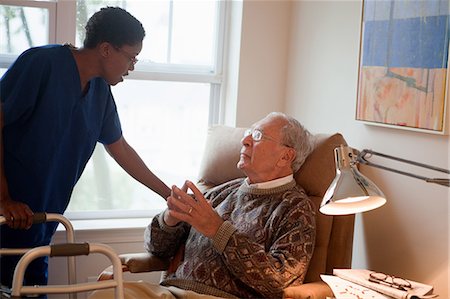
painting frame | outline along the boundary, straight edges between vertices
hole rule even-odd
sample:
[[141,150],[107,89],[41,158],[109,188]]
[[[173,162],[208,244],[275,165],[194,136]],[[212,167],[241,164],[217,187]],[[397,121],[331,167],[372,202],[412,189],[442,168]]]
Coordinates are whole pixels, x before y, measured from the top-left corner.
[[[449,135],[449,107],[448,103],[449,77],[449,0],[428,1],[424,0],[409,2],[393,0],[362,0],[358,68],[357,97],[355,119],[365,124],[395,128],[442,135]],[[436,7],[436,3],[442,6]]]

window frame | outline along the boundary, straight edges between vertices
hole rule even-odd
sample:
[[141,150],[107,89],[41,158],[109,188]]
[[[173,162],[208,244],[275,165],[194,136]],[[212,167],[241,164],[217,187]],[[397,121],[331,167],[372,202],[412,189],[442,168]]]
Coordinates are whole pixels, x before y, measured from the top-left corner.
[[[48,35],[49,39],[49,43],[56,43],[56,37],[57,19],[56,15],[57,11],[57,3],[52,1],[45,1],[23,0],[2,0],[1,5],[9,6],[30,7],[47,9],[48,11],[49,22]],[[0,68],[7,68],[14,62],[18,55],[12,54],[8,54],[0,53]]]

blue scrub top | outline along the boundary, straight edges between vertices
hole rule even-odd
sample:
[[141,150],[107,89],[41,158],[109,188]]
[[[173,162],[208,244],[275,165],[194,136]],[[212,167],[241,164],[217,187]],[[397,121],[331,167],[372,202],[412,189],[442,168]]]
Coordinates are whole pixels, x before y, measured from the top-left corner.
[[[88,92],[83,95],[77,66],[69,46],[51,45],[30,49],[21,54],[0,80],[0,94],[3,116],[3,132],[1,141],[4,149],[4,171],[12,199],[26,203],[35,212],[63,213],[67,206],[74,187],[93,152],[97,141],[106,144],[110,144],[118,140],[122,134],[120,122],[110,87],[103,78],[90,79]],[[25,248],[49,244],[58,224],[54,222],[33,225],[29,230],[14,230],[3,224],[0,228],[0,247],[21,247]],[[37,284],[45,284],[47,280],[47,258],[40,258],[29,265],[25,277],[26,283]],[[11,284],[13,271],[19,256],[0,256],[0,280],[7,285]]]
[[73,189],[93,152],[97,141],[106,144],[110,144],[118,140],[122,134],[121,127],[115,103],[109,86],[105,80],[99,77],[90,80],[88,93],[83,95],[77,66],[69,46],[51,45],[29,49],[22,53],[0,80],[0,95],[4,118],[3,138],[4,154],[4,166],[10,194],[13,199],[26,203],[35,212],[44,212],[63,213],[67,207]]

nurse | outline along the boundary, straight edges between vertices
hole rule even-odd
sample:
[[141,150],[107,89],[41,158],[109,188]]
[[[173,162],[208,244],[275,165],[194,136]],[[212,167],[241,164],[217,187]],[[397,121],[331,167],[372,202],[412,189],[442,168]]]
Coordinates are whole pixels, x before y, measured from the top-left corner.
[[[76,48],[70,45],[50,45],[28,49],[20,55],[0,80],[0,100],[1,154],[0,165],[0,212],[7,220],[7,225],[1,226],[1,247],[31,247],[48,245],[56,229],[57,223],[32,224],[33,212],[63,213],[68,205],[73,189],[93,152],[97,142],[102,143],[107,151],[128,174],[164,198],[170,196],[170,188],[152,173],[132,147],[128,144],[123,135],[119,118],[110,86],[118,84],[134,68],[145,34],[142,24],[128,12],[118,7],[106,7],[95,13],[86,24],[86,37],[82,48]],[[25,275],[25,285],[47,284],[47,261],[45,257],[32,262]],[[0,259],[1,270],[0,275],[2,285],[11,287],[14,269],[19,257],[3,255]]]

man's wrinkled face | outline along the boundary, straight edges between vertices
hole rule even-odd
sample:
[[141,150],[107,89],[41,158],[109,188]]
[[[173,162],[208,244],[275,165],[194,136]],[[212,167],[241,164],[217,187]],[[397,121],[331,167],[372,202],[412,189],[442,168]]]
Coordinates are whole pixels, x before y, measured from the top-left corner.
[[[285,167],[281,160],[286,151],[291,149],[282,144],[281,128],[287,123],[283,119],[274,117],[266,117],[252,126],[251,133],[255,130],[259,131],[255,134],[251,134],[243,137],[241,141],[242,145],[239,163],[238,161],[237,167],[243,171],[248,177],[251,183],[263,182],[275,179],[280,167]],[[255,141],[253,137],[261,140]]]

